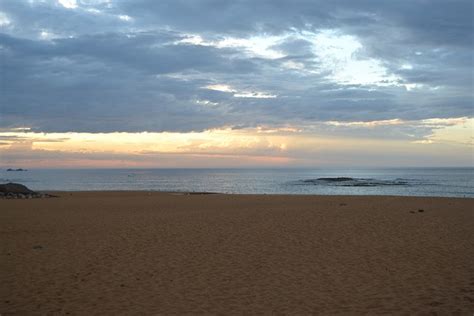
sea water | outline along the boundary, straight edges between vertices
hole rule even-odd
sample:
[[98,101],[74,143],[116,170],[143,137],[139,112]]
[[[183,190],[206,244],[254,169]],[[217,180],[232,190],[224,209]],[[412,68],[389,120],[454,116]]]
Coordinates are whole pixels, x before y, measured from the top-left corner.
[[0,183],[11,182],[21,183],[35,190],[81,191],[90,190],[138,190],[229,193],[246,194],[307,194],[330,195],[393,195],[416,196],[474,197],[474,168],[392,168],[390,169],[32,169],[25,171],[6,171],[5,169],[0,172]]

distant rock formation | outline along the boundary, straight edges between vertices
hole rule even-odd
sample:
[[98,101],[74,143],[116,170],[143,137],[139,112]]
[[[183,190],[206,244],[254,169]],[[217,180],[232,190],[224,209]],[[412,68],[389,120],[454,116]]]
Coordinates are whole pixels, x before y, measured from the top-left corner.
[[296,184],[315,185],[321,185],[337,187],[364,187],[387,186],[400,186],[411,185],[407,179],[398,178],[393,180],[387,180],[368,178],[362,178],[340,177],[321,177],[323,178],[311,179],[299,180]]
[[325,177],[324,178],[320,178],[316,179],[319,180],[331,182],[338,182],[349,181],[353,181],[354,179],[355,178],[345,177]]
[[15,171],[27,171],[27,169],[18,168],[16,169],[9,168],[5,171],[10,171],[8,172]]
[[33,191],[21,184],[15,183],[8,183],[4,184],[0,184],[0,198],[9,199],[27,199],[36,198],[55,197],[52,195],[46,194]]

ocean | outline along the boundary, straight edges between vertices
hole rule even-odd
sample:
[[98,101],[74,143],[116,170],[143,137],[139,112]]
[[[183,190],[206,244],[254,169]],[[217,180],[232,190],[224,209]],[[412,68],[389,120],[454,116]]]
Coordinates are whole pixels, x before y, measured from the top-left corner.
[[242,194],[306,194],[329,195],[385,195],[467,197],[474,198],[474,168],[393,168],[389,169],[33,169],[25,171],[10,171],[2,170],[0,174],[0,183],[13,182],[21,183],[34,190],[84,191],[93,190],[138,190],[196,192],[212,192]]

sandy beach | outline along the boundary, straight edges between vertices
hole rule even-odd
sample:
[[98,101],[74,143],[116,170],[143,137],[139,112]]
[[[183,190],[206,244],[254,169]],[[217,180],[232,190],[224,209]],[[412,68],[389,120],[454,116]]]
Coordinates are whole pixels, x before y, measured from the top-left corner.
[[58,198],[22,200],[0,200],[1,266],[0,315],[59,314],[105,315],[154,314],[255,314],[259,313],[298,314],[426,314],[430,313],[472,315],[474,309],[474,199],[440,198],[341,196],[194,195],[148,192],[61,192]]

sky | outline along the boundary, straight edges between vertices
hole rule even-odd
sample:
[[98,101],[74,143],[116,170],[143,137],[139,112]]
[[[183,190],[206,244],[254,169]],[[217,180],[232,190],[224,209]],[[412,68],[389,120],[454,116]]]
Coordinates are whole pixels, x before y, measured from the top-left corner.
[[37,168],[218,167],[339,167],[474,166],[474,2],[470,0],[403,0],[391,1],[369,0],[187,0],[1,0],[0,6],[0,166]]

